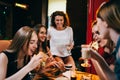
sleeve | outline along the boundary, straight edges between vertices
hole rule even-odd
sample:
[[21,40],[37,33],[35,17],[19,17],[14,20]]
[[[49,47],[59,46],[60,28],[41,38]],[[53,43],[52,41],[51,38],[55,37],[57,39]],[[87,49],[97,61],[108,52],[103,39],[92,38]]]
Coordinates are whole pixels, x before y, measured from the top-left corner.
[[74,45],[73,34],[73,30],[70,26],[70,44],[71,42],[74,47]]

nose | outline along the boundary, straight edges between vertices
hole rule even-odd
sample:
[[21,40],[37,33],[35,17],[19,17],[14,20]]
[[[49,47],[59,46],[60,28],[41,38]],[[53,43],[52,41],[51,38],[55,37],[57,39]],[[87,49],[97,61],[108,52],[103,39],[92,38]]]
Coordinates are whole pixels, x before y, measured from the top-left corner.
[[94,40],[97,40],[98,39],[98,35],[96,34],[94,34],[93,37]]
[[46,37],[46,33],[44,36]]
[[37,48],[38,46],[38,44],[36,42],[34,45],[34,48]]
[[45,32],[44,36],[46,37],[47,35]]
[[95,39],[95,33],[93,36],[93,39]]

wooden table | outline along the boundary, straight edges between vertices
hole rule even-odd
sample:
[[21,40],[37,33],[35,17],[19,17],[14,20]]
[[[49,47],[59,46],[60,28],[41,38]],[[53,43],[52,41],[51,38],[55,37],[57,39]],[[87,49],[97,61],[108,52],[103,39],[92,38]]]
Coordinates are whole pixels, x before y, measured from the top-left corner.
[[[76,80],[100,80],[99,76],[97,75],[84,72],[77,71],[76,73],[77,77],[76,75],[77,79]],[[84,79],[84,78],[85,78],[86,79]]]
[[[74,80],[100,80],[99,76],[97,75],[84,72],[76,71],[76,79]],[[63,73],[64,76],[60,76],[60,77],[53,79],[56,80],[70,80],[70,76],[68,72]],[[65,76],[66,76],[66,77],[65,78]]]

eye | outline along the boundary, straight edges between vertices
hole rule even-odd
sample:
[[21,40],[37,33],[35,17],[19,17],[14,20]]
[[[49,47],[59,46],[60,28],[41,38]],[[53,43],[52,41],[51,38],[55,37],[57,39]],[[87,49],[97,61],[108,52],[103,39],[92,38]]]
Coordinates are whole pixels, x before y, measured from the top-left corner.
[[35,42],[32,40],[31,39],[30,44],[33,44]]
[[40,34],[47,34],[44,32],[40,32]]

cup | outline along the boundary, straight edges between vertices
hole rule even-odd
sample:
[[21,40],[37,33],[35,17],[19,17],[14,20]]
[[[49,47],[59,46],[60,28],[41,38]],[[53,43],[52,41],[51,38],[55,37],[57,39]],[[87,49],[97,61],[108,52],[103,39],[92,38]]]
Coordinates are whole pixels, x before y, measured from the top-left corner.
[[72,68],[72,64],[67,64],[66,66],[65,64],[65,69],[68,70],[70,70]]
[[71,71],[71,80],[76,80],[77,79],[76,74],[75,72]]
[[90,48],[82,48],[81,53],[82,51],[82,56],[80,56],[84,59],[87,59],[91,57],[91,56],[88,52]]
[[71,76],[71,80],[76,80],[77,79],[76,76]]

